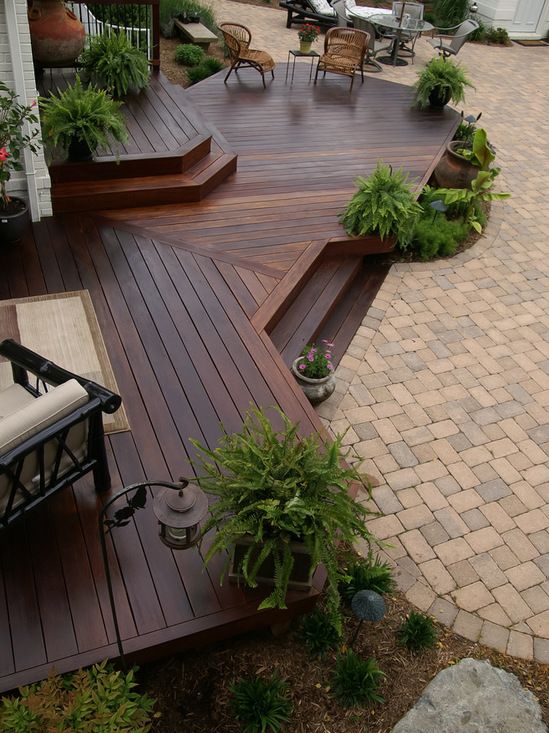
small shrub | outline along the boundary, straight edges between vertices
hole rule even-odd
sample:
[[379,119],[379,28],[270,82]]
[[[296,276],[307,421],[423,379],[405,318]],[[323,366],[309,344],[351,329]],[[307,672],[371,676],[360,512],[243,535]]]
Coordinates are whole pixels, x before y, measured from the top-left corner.
[[191,84],[197,83],[205,79],[223,69],[224,67],[223,63],[214,57],[206,57],[202,63],[197,66],[188,69],[188,77]]
[[474,30],[472,34],[469,36],[469,40],[475,42],[484,42],[486,39],[486,34],[488,27],[481,17],[474,16],[474,20],[478,23],[478,28]]
[[399,642],[407,647],[410,651],[417,652],[435,645],[438,634],[434,622],[430,617],[412,610],[400,628],[397,633]]
[[285,722],[289,721],[293,706],[289,696],[287,685],[278,676],[274,675],[268,679],[253,678],[240,680],[232,685],[230,689],[232,695],[231,706],[245,733],[278,733]]
[[411,249],[416,252],[421,260],[426,261],[438,256],[452,256],[467,238],[469,233],[469,226],[461,219],[448,219],[442,214],[437,214],[435,218],[427,211],[425,216],[416,223]]
[[393,171],[391,166],[378,162],[376,169],[368,178],[359,177],[356,181],[358,189],[340,218],[347,234],[363,236],[370,233],[379,233],[382,239],[390,235],[395,235],[401,249],[407,249],[415,221],[421,212],[421,208],[416,201],[406,173],[401,170]]
[[370,552],[367,558],[357,560],[350,565],[346,572],[349,577],[349,581],[341,583],[340,590],[341,594],[345,601],[350,602],[355,594],[362,590],[371,590],[381,594],[392,592],[395,586],[390,565],[382,560],[376,555]]
[[175,62],[181,65],[193,67],[203,62],[205,55],[204,49],[195,44],[181,44],[176,47],[175,54]]
[[507,30],[501,27],[495,28],[489,28],[485,33],[485,40],[489,43],[508,46],[511,42]]
[[302,620],[300,629],[305,645],[311,654],[320,656],[330,649],[334,648],[342,636],[335,627],[329,615],[319,609],[314,609],[311,613],[307,614]]
[[134,691],[136,684],[133,679],[133,671],[123,674],[104,662],[91,668],[63,676],[54,676],[42,682],[20,689],[20,697],[2,697],[0,709],[0,730],[4,733],[47,733],[57,731],[92,731],[114,733],[127,733],[131,731],[146,733],[151,730],[151,720],[158,716],[153,712],[154,700]]
[[138,48],[132,45],[124,33],[112,33],[93,37],[88,48],[84,51],[81,57],[81,63],[91,81],[119,98],[126,95],[130,89],[140,90],[146,87],[149,81],[149,69],[146,55]]
[[383,702],[383,698],[377,691],[384,674],[374,659],[363,659],[352,651],[348,651],[338,656],[335,667],[332,680],[332,692],[339,703],[345,707],[353,707],[366,704],[370,702]]

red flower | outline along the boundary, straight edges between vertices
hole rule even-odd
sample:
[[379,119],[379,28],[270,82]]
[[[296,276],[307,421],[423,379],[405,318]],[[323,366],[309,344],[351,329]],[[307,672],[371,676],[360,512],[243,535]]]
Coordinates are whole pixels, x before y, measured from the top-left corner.
[[9,156],[9,154],[6,148],[7,147],[3,147],[1,148],[0,149],[0,162],[2,162],[6,161]]

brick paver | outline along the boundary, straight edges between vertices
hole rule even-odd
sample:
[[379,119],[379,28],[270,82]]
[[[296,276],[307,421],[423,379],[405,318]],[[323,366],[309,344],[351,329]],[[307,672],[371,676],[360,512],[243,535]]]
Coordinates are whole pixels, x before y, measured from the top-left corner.
[[[476,86],[466,94],[465,113],[480,113],[503,170],[496,187],[512,192],[511,200],[493,203],[491,217],[483,237],[469,250],[447,261],[394,265],[339,366],[337,392],[317,410],[334,432],[350,427],[346,439],[364,460],[363,470],[375,479],[374,504],[384,515],[368,523],[373,533],[390,544],[384,553],[396,569],[396,579],[410,601],[466,637],[520,657],[549,663],[549,342],[546,337],[549,327],[549,154],[547,81],[549,57],[543,49],[515,46],[504,48],[466,44],[458,57]],[[286,30],[284,11],[223,0],[212,0],[219,21],[242,21],[252,29],[254,46],[268,50],[277,61],[285,61],[288,48],[296,46],[297,29]],[[387,67],[376,77],[411,85],[433,50],[420,38],[415,64],[397,68]]]

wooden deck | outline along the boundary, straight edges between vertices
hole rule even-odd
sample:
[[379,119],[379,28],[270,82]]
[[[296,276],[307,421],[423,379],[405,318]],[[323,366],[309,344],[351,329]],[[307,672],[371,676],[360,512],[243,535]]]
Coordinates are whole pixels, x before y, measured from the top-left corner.
[[[160,479],[192,474],[190,437],[215,446],[222,422],[228,430],[238,430],[249,403],[280,406],[307,431],[322,429],[318,418],[293,381],[286,366],[306,338],[337,334],[340,355],[384,278],[386,262],[363,255],[383,248],[374,240],[348,244],[337,218],[358,174],[368,174],[380,157],[411,172],[420,181],[425,181],[458,121],[454,112],[420,113],[410,110],[410,89],[370,77],[349,96],[347,80],[328,77],[315,87],[306,83],[305,69],[297,68],[293,87],[283,85],[284,68],[278,69],[276,81],[263,92],[256,73],[243,71],[225,87],[219,74],[187,93],[189,117],[207,119],[209,135],[220,133],[238,155],[238,170],[204,200],[196,203],[59,215],[35,225],[20,247],[0,248],[0,299],[88,288],[98,316],[132,430],[107,437],[114,490],[143,478]],[[0,536],[0,691],[42,678],[52,669],[67,671],[116,654],[96,525],[100,503],[89,480],[82,480]],[[201,548],[175,554],[158,541],[155,521],[148,508],[136,514],[135,523],[116,531],[110,551],[124,647],[137,661],[205,643],[281,619],[282,612],[257,612],[257,595],[228,584],[219,587],[220,562],[203,569]],[[318,589],[289,595],[289,613],[296,614],[314,602]]]

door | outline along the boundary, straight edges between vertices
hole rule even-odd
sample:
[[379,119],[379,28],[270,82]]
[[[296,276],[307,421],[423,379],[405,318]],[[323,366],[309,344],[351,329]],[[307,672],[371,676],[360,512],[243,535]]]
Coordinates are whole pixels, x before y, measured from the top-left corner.
[[512,23],[508,29],[510,33],[535,33],[539,24],[546,0],[518,0],[516,11]]

